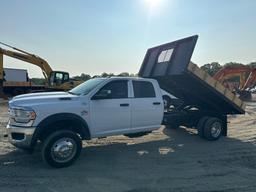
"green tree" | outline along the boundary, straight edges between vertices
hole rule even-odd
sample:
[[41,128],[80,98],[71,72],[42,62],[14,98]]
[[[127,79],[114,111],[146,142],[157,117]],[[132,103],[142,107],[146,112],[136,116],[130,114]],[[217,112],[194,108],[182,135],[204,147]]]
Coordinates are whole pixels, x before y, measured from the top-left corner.
[[86,81],[92,78],[91,77],[89,74],[84,74],[83,72],[80,76],[76,76],[72,77],[74,80],[79,81]]
[[224,64],[224,67],[228,67],[232,66],[233,67],[240,66],[244,66],[244,64],[235,62],[231,62]]
[[138,77],[138,74],[134,74],[132,73],[128,76],[133,77]]
[[125,77],[129,77],[131,75],[127,72],[123,72],[121,73],[117,76]]
[[206,64],[202,66],[201,65],[201,69],[205,71],[210,75],[212,76],[219,71],[222,67],[218,62],[213,62],[211,63]]
[[109,77],[116,76],[112,73],[109,73],[103,72],[101,75],[101,77]]
[[252,62],[248,64],[247,65],[253,68],[256,68],[256,62]]
[[43,78],[31,78],[30,80],[33,85],[45,85],[46,83],[45,79]]
[[79,76],[81,76],[81,80],[86,81],[92,78],[91,77],[89,74],[85,74],[83,73]]

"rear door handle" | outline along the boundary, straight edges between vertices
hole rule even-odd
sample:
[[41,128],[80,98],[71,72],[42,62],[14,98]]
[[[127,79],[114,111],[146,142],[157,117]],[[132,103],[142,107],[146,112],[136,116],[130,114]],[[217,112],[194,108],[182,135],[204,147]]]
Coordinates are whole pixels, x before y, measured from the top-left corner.
[[153,105],[160,105],[162,103],[158,102],[153,102]]
[[126,107],[130,105],[128,103],[124,103],[119,105],[122,107]]

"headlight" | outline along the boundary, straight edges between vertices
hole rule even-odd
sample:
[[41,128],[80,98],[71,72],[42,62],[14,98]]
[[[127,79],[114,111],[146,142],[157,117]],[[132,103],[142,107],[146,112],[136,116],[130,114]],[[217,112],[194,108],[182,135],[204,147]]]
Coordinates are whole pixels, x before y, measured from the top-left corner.
[[36,118],[36,114],[32,109],[26,108],[13,108],[9,109],[10,120],[13,120],[18,123],[27,123]]

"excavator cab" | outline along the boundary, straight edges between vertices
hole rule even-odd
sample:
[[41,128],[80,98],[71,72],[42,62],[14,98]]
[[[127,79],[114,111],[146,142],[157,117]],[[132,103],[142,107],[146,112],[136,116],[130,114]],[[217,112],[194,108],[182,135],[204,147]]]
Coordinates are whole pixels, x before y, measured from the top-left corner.
[[59,86],[67,82],[69,82],[69,73],[60,71],[52,71],[50,75],[49,81],[49,85],[52,86]]

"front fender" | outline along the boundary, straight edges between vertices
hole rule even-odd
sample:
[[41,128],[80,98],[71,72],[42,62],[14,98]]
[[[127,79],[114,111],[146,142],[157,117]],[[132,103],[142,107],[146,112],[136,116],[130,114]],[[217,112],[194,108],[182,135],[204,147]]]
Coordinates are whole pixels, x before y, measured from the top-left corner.
[[84,119],[77,115],[72,113],[59,113],[57,114],[51,115],[46,118],[39,123],[33,135],[31,145],[34,146],[39,138],[45,131],[50,131],[48,130],[50,126],[51,125],[52,125],[59,122],[66,121],[74,122],[79,125],[80,128],[79,131],[81,134],[82,139],[88,139],[88,141],[91,137],[88,125]]

